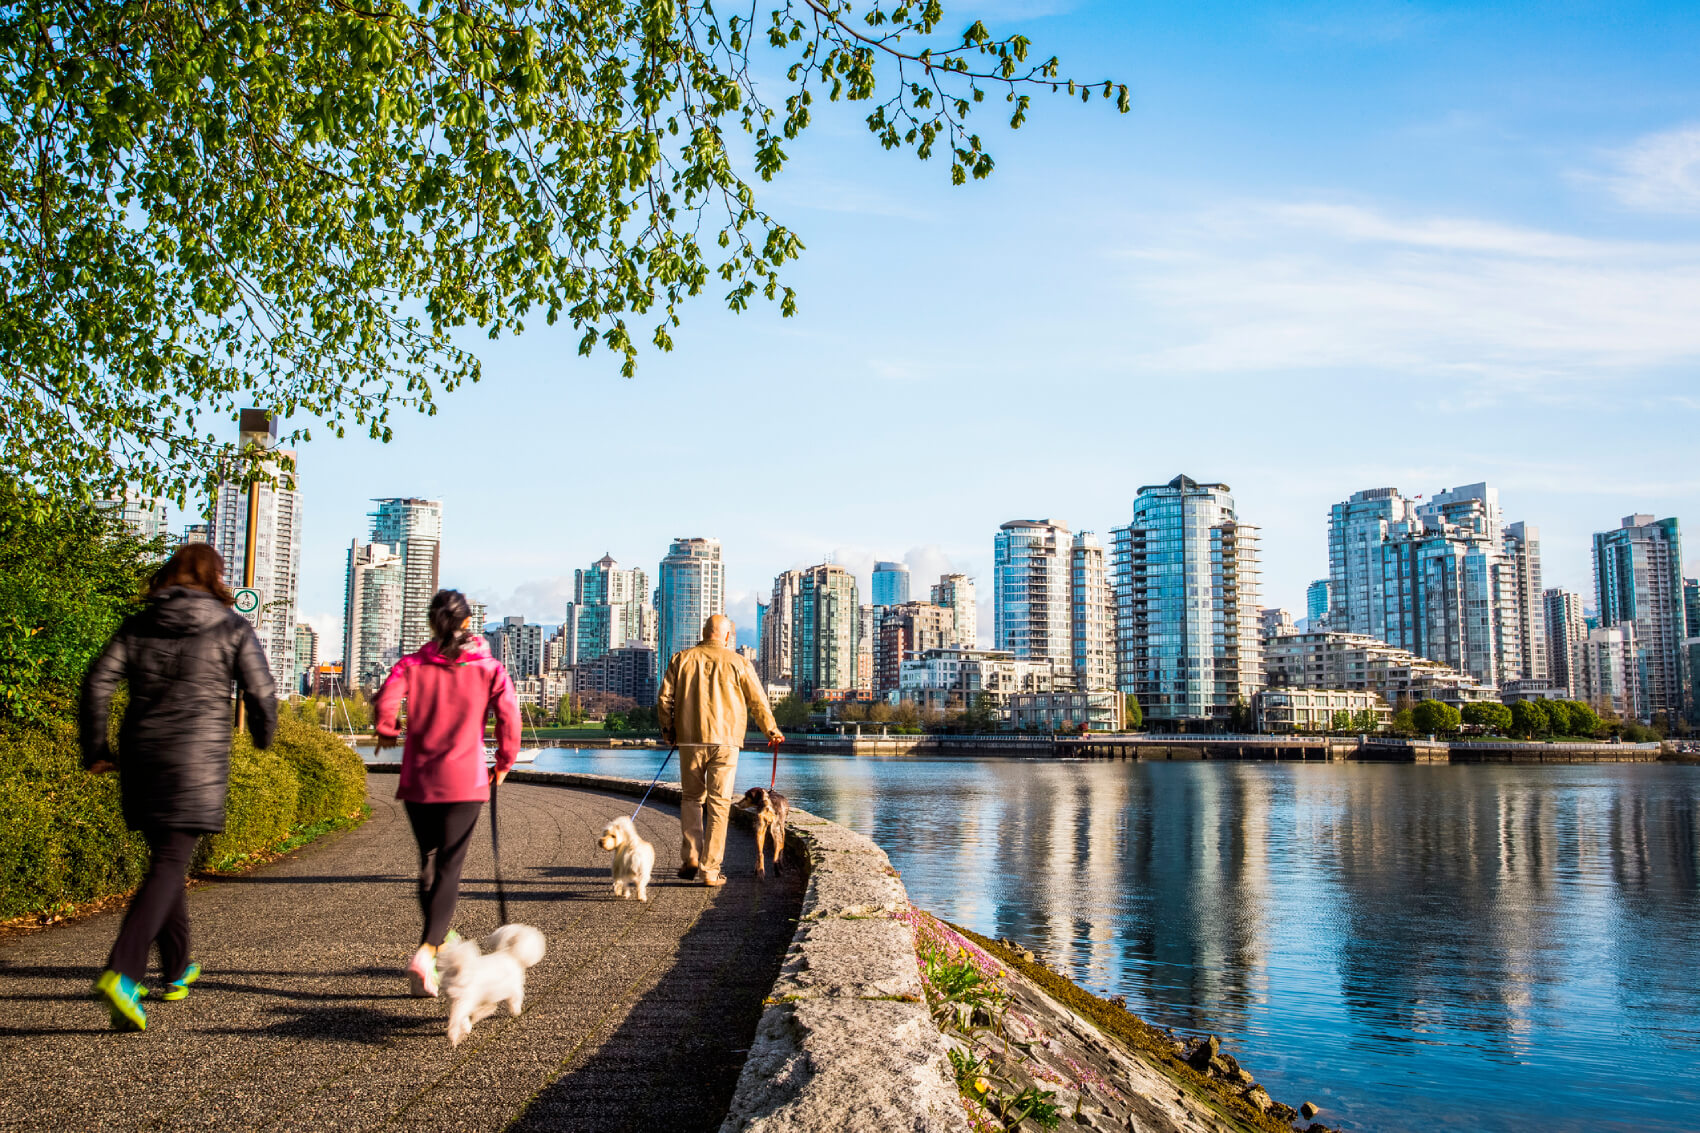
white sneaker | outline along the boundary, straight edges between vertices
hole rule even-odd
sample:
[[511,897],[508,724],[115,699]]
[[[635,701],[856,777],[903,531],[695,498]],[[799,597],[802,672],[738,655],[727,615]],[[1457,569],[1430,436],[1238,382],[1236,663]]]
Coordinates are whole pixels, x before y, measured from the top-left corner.
[[435,954],[423,944],[412,957],[406,969],[410,980],[410,995],[419,998],[436,998],[439,993],[439,981]]

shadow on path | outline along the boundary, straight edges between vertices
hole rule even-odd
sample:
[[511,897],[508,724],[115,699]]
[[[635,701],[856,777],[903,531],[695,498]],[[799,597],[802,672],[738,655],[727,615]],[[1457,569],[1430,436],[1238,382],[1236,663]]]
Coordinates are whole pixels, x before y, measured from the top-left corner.
[[[782,876],[730,885],[704,911],[680,942],[676,961],[630,1010],[616,1030],[596,1047],[594,1034],[563,1063],[561,1076],[542,1089],[509,1127],[509,1133],[558,1133],[563,1130],[594,1130],[600,1133],[713,1133],[723,1121],[769,991],[797,925],[805,883],[802,872],[793,869]],[[649,978],[647,973],[632,973],[634,980]],[[594,1047],[593,1053],[581,1060],[581,1051]],[[753,857],[741,872],[753,872]]]

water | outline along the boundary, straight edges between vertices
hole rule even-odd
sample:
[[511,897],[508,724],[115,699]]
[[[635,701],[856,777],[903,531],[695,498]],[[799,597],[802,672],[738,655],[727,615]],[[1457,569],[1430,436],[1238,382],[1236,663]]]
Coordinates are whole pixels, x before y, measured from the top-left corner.
[[[1700,768],[1667,765],[1435,766],[1084,762],[785,756],[779,785],[797,804],[875,838],[889,853],[916,904],[984,934],[1021,940],[1092,991],[1127,995],[1130,1009],[1163,1026],[1217,1033],[1279,1100],[1318,1102],[1328,1123],[1352,1130],[1700,1130]],[[560,751],[540,755],[537,767],[651,777],[660,756],[654,752]],[[751,752],[741,762],[737,788],[766,783],[768,758]]]

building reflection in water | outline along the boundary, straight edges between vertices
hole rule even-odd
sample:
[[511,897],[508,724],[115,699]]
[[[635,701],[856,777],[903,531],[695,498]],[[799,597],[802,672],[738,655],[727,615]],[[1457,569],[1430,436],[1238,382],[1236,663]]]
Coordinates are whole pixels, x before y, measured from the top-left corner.
[[[1222,1034],[1279,1098],[1318,1100],[1331,1123],[1349,1129],[1700,1129],[1700,978],[1700,769],[1659,765],[1489,767],[799,758],[786,761],[780,782],[798,804],[873,836],[890,854],[917,905],[988,935],[1014,937],[1096,992],[1126,994],[1131,1008],[1157,1024]],[[585,753],[569,766],[632,772],[606,757]],[[765,780],[766,767],[747,760],[738,786]]]

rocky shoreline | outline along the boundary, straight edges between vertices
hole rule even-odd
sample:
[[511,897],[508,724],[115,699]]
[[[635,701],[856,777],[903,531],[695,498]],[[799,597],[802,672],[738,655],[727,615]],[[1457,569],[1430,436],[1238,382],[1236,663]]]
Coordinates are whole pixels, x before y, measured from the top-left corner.
[[[1014,941],[994,941],[918,913],[911,918],[930,1006],[953,1050],[951,1060],[970,1126],[979,1131],[1073,1128],[1158,1133],[1334,1133],[1329,1126],[1313,1120],[1319,1109],[1307,1101],[1296,1109],[1275,1100],[1214,1036],[1188,1040],[1143,1022],[1117,1000],[1096,997],[1044,965],[1034,953]],[[962,984],[979,979],[980,993],[963,995]]]

